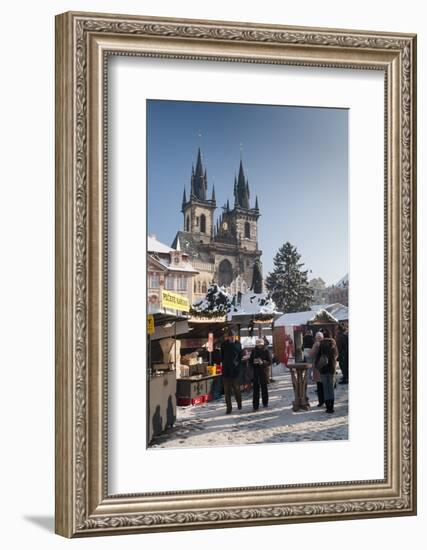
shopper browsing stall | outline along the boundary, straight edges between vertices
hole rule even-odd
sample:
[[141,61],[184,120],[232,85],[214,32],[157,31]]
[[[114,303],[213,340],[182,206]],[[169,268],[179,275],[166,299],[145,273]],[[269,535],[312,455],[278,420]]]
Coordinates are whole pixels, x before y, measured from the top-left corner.
[[242,409],[242,404],[240,384],[240,373],[242,357],[242,348],[240,342],[236,341],[234,333],[231,330],[227,333],[226,338],[221,347],[222,367],[223,382],[226,405],[226,414],[230,414],[232,410],[231,395],[233,391],[237,403],[238,409]]
[[256,339],[256,346],[252,352],[250,357],[249,362],[253,368],[253,408],[255,412],[259,407],[260,389],[261,389],[262,402],[264,407],[268,407],[268,391],[267,382],[268,368],[272,362],[269,350],[265,347],[263,339]]

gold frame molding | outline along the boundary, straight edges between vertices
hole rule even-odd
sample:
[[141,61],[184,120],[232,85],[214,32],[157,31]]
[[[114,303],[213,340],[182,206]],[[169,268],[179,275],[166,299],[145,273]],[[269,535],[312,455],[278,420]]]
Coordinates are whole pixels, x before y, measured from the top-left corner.
[[[410,34],[305,28],[230,22],[190,20],[70,12],[56,16],[56,462],[56,533],[67,537],[259,525],[298,522],[409,515],[416,514],[416,190],[416,36]],[[385,266],[385,327],[386,337],[385,390],[385,476],[382,480],[139,494],[107,495],[106,412],[106,226],[106,60],[109,55],[131,55],[235,62],[289,64],[306,66],[382,70],[385,75]]]

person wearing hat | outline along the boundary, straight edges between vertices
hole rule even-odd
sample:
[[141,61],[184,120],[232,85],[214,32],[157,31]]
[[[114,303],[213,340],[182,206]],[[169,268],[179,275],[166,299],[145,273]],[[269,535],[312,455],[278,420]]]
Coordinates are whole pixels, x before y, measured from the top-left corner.
[[335,340],[325,331],[324,336],[325,336],[320,342],[316,363],[320,372],[320,376],[323,389],[323,395],[327,413],[334,413],[334,385],[336,369],[336,363],[338,356],[338,351]]
[[252,351],[249,360],[250,365],[253,367],[253,410],[255,411],[259,410],[260,390],[261,389],[262,402],[264,407],[268,407],[268,385],[267,387],[268,368],[272,363],[270,352],[265,346],[263,338],[256,339],[256,346]]
[[225,340],[221,346],[222,374],[224,390],[224,394],[226,403],[226,414],[230,414],[232,410],[232,406],[231,395],[233,390],[239,411],[242,407],[242,402],[240,384],[240,371],[243,352],[240,342],[236,341],[234,332],[230,329],[225,336]]

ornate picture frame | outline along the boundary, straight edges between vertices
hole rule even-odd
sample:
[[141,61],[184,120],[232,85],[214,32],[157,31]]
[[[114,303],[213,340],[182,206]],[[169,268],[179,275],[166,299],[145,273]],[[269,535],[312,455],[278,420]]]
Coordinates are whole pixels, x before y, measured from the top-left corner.
[[[305,28],[230,22],[186,20],[69,12],[56,17],[56,502],[55,517],[57,534],[68,537],[230,527],[407,515],[416,514],[416,115],[416,36],[410,34]],[[375,480],[153,493],[117,495],[108,494],[107,398],[106,277],[106,144],[107,88],[106,61],[110,55],[175,58],[250,63],[268,63],[314,67],[383,70],[385,77],[384,113],[385,213],[385,420],[384,479]]]

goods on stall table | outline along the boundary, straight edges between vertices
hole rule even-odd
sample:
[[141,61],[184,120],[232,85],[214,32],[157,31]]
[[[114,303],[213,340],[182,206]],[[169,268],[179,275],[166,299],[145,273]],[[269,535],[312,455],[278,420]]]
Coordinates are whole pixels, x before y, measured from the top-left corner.
[[188,354],[181,356],[181,363],[186,365],[193,366],[198,364],[199,362],[199,357],[197,352],[193,352]]
[[222,376],[218,375],[210,376],[195,375],[184,379],[184,378],[177,380],[177,405],[181,406],[196,405],[219,398],[222,394]]
[[208,373],[208,374],[212,376],[212,375],[216,375],[217,374],[216,370],[216,366],[214,365],[210,365],[207,367]]
[[185,365],[177,365],[176,371],[177,373],[177,378],[181,378],[188,377],[190,374],[190,370],[189,366]]

